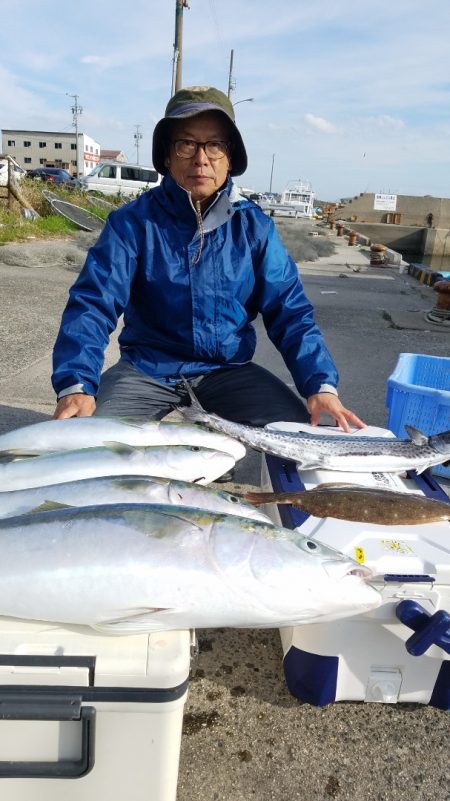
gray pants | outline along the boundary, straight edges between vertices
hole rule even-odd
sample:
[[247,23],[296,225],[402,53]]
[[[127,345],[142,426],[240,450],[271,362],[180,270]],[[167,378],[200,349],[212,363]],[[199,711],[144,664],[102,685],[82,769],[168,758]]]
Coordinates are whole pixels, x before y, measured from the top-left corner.
[[[262,427],[268,423],[280,420],[295,422],[310,422],[310,416],[301,399],[279,379],[263,367],[251,362],[238,367],[219,369],[193,379],[190,382],[200,403],[204,409],[234,422]],[[122,360],[102,374],[97,400],[96,415],[103,416],[138,417],[149,419],[161,419],[179,405],[189,405],[190,401],[181,381],[173,386],[168,386],[152,379],[126,362]]]

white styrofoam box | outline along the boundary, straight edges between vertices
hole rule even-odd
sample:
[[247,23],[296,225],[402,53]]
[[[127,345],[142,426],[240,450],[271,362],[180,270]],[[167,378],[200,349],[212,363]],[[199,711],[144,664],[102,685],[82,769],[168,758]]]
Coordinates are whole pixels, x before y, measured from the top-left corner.
[[[0,789],[9,801],[55,801],[63,795],[66,801],[100,801],[126,798],[132,801],[175,801],[177,784],[183,710],[187,695],[192,637],[188,630],[126,636],[101,635],[85,627],[63,627],[46,623],[0,618]],[[88,766],[81,767],[79,777],[68,779],[61,776],[71,761],[76,763],[89,749]],[[68,719],[73,706],[74,720]]]
[[[449,522],[407,526],[388,526],[309,516],[297,529],[310,538],[315,538],[355,559],[373,571],[372,584],[380,591],[383,601],[379,608],[365,614],[326,624],[310,624],[282,629],[281,634],[287,683],[293,695],[317,705],[337,700],[432,703],[443,708],[450,702],[450,656],[438,645],[431,645],[422,656],[411,656],[404,645],[414,632],[397,618],[395,611],[401,600],[415,600],[429,616],[442,609],[450,609],[450,541],[448,535]],[[360,474],[321,470],[301,471],[296,470],[307,491],[322,483],[348,483],[409,493],[423,494],[414,480],[391,473],[370,473]],[[264,491],[273,489],[266,459],[263,459],[261,482]],[[270,427],[279,430],[311,430],[312,426],[278,423]],[[279,508],[272,503],[264,509],[275,523],[281,524]],[[314,432],[339,434],[340,430],[314,427]],[[393,436],[383,429],[372,429],[374,436]],[[371,430],[366,428],[360,433],[367,437]]]

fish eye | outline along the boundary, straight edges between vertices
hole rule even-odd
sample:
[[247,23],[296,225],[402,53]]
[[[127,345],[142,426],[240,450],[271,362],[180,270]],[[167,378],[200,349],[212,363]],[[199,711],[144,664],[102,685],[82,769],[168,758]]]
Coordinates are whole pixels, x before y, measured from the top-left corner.
[[307,539],[302,539],[298,544],[300,548],[301,548],[305,551],[309,552],[314,551],[319,549],[320,551],[320,547],[319,544],[311,540]]
[[196,452],[200,450],[200,447],[198,446],[191,446],[191,451]]
[[234,503],[238,503],[239,501],[239,500],[236,496],[232,495],[230,495],[229,498],[230,502]]

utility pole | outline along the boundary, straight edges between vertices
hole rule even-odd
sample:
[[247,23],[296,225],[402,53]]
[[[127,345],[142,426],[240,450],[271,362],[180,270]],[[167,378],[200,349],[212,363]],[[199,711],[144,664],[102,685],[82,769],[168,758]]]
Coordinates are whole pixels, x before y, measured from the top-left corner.
[[269,191],[271,194],[272,190],[272,183],[274,164],[275,154],[273,154],[272,158],[272,162],[270,178],[270,184]]
[[235,87],[235,82],[233,78],[233,65],[234,51],[232,48],[230,55],[229,75],[228,84],[228,98],[231,98],[231,93],[232,91]]
[[171,96],[182,88],[182,49],[183,27],[183,8],[189,8],[187,0],[176,0],[175,19],[175,35],[173,60],[172,85]]
[[79,168],[79,145],[78,122],[78,118],[82,113],[83,110],[81,106],[78,105],[78,95],[66,93],[70,97],[74,98],[74,103],[71,109],[73,117],[73,123],[72,123],[75,128],[76,142],[76,177],[78,178],[80,173]]
[[143,137],[141,132],[140,134],[139,128],[141,127],[139,123],[135,125],[136,131],[134,135],[136,151],[136,163],[139,164],[139,143],[142,139]]

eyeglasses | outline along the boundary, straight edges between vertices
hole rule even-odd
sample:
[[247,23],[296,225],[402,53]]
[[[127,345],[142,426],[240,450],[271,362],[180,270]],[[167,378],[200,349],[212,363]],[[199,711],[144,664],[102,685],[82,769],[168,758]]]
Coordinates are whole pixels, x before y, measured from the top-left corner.
[[217,140],[212,140],[205,142],[200,142],[188,139],[180,139],[172,142],[177,156],[181,158],[191,158],[197,155],[199,147],[202,147],[207,157],[212,160],[220,159],[228,155],[230,146],[228,142]]

